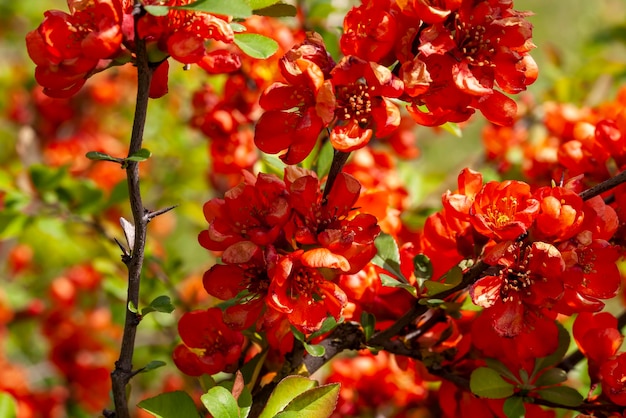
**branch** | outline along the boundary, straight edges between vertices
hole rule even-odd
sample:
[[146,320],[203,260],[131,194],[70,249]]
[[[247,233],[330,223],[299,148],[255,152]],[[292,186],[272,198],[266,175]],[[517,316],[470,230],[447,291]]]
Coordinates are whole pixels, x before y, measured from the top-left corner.
[[[127,309],[130,303],[138,307],[139,301],[140,278],[143,264],[147,224],[149,219],[145,217],[146,212],[141,199],[139,179],[138,162],[128,161],[126,172],[131,208],[135,230],[135,239],[130,258],[126,258],[128,271],[128,285],[125,322],[119,357],[115,364],[115,368],[111,374],[112,394],[116,412],[104,411],[104,416],[119,418],[130,418],[126,391],[126,386],[133,375],[132,364],[137,326],[140,321],[140,316]],[[139,1],[135,1],[135,8],[133,12],[135,32],[136,61],[138,80],[136,104],[131,138],[128,153],[129,157],[141,149],[144,128],[146,120],[150,86],[153,70],[149,63],[145,43],[139,36],[137,32],[137,24],[144,12]]]
[[594,186],[580,193],[580,197],[584,200],[588,200],[592,198],[616,187],[626,182],[626,171],[623,171],[617,175]]
[[345,152],[334,150],[333,158],[327,180],[326,184],[324,189],[322,202],[326,202],[325,201],[333,185],[336,178],[340,173],[350,154],[350,152]]

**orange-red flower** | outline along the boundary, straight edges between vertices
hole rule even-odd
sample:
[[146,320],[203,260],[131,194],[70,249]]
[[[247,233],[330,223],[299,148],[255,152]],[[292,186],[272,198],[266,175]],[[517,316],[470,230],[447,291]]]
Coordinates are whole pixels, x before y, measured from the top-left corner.
[[534,232],[537,238],[549,241],[562,241],[572,237],[578,233],[583,222],[584,215],[583,210],[583,202],[579,195],[569,190],[562,187],[549,187],[545,186],[535,191],[534,196],[540,203],[540,209],[536,221]]
[[178,345],[173,352],[173,361],[182,372],[191,376],[209,375],[228,370],[232,366],[236,364],[241,354],[244,337],[239,331],[234,331],[224,324],[221,310],[217,308],[187,312],[179,319],[178,330],[183,343]]
[[525,233],[532,225],[539,211],[539,202],[531,196],[529,185],[521,181],[507,180],[501,183],[494,181],[487,183],[476,196],[473,204],[469,211],[471,224],[478,232],[492,239],[500,241],[505,240],[513,240]]
[[281,257],[278,261],[275,268],[270,272],[271,280],[268,302],[269,306],[276,310],[285,314],[292,325],[304,333],[311,333],[318,330],[329,315],[338,320],[347,302],[346,294],[333,281],[328,279],[322,274],[322,270],[331,271],[346,271],[351,267],[346,259],[323,248],[319,248],[307,251],[299,250]]

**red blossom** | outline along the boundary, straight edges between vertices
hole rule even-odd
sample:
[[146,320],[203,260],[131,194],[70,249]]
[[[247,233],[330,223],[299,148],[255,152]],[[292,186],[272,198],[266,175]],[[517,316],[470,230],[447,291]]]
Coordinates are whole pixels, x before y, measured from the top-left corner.
[[493,181],[486,184],[476,196],[470,211],[470,221],[475,229],[480,233],[492,239],[501,241],[516,239],[529,229],[539,212],[539,202],[531,196],[529,185],[520,181],[507,180],[501,183]]
[[182,344],[178,345],[173,352],[173,361],[182,372],[191,376],[199,376],[203,374],[211,375],[219,372],[228,370],[237,363],[241,354],[244,337],[240,332],[231,330],[223,321],[222,312],[219,308],[211,308],[207,310],[194,311],[183,314],[178,323],[178,330],[182,340]]
[[327,279],[322,273],[322,269],[344,271],[349,270],[349,264],[345,258],[334,254],[325,249],[321,248],[307,251],[299,250],[282,257],[278,261],[274,270],[270,272],[271,280],[268,302],[269,306],[279,312],[286,314],[289,322],[299,330],[307,334],[318,330],[329,315],[338,320],[347,301],[345,293],[332,281]]

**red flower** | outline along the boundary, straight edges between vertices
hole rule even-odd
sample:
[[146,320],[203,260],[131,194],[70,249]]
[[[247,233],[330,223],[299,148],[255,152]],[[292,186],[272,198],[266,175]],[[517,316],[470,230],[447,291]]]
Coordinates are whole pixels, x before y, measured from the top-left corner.
[[335,149],[346,152],[358,149],[366,145],[371,138],[374,132],[381,137],[387,136],[397,129],[400,123],[400,113],[398,107],[388,99],[400,97],[403,91],[403,83],[385,67],[374,62],[368,62],[352,56],[348,56],[343,58],[331,72],[331,80],[335,95],[327,106],[334,109],[336,123],[330,134],[330,141]]
[[534,232],[539,239],[554,241],[563,241],[577,234],[583,221],[583,203],[582,198],[575,193],[562,187],[543,187],[535,191],[534,196],[540,203],[540,209],[536,219],[535,229]]
[[526,319],[526,314],[531,312],[535,315],[542,316],[541,310],[550,310],[562,294],[564,286],[562,277],[565,265],[560,252],[552,245],[542,242],[536,242],[531,245],[506,242],[495,247],[485,258],[485,262],[499,268],[497,273],[483,277],[471,286],[470,294],[475,304],[487,309],[487,313],[494,319],[493,326],[500,335],[514,337],[533,325]]
[[44,92],[53,97],[68,97],[77,92],[92,74],[109,66],[111,61],[123,53],[122,41],[123,37],[121,22],[123,13],[129,13],[132,4],[127,0],[97,0],[87,3],[83,2],[69,1],[71,14],[55,10],[45,12],[43,21],[37,29],[27,34],[26,45],[30,57],[36,65],[35,76],[38,83],[44,87]]
[[626,382],[623,377],[626,376],[626,353],[621,353],[616,357],[608,361],[602,365],[600,372],[602,387],[602,392],[613,402],[619,405],[626,406]]
[[358,7],[354,7],[346,14],[343,24],[344,31],[340,39],[340,45],[342,53],[347,56],[352,55],[360,58],[364,60],[383,63],[388,56],[393,50],[396,40],[397,28],[395,17],[391,15],[388,8],[377,2],[364,2],[366,3]]
[[320,248],[307,251],[299,250],[284,256],[278,261],[275,269],[269,273],[272,280],[269,291],[268,305],[274,309],[287,315],[289,322],[299,330],[305,333],[311,333],[319,329],[326,318],[331,316],[338,320],[347,302],[346,294],[333,282],[325,278],[321,269],[347,271],[350,267],[346,259],[340,256],[332,254],[329,250]]
[[508,180],[501,183],[493,181],[486,184],[476,196],[470,211],[472,226],[480,233],[494,240],[514,240],[527,231],[532,224],[539,211],[539,202],[531,196],[529,185],[520,181]]
[[616,318],[612,314],[605,312],[594,314],[587,312],[582,312],[577,316],[573,326],[573,337],[580,350],[587,357],[589,369],[588,372],[592,383],[597,383],[601,378],[600,371],[600,367],[616,354],[620,347],[624,338],[617,327],[618,323]]
[[245,182],[226,192],[224,199],[215,198],[207,202],[204,206],[204,213],[210,227],[199,234],[199,241],[202,246],[210,250],[219,251],[225,250],[231,245],[241,241],[249,241],[261,246],[271,244],[279,237],[283,226],[290,216],[290,207],[284,182],[275,176],[261,173],[255,178],[245,171]]
[[240,358],[244,337],[240,332],[232,330],[223,323],[222,312],[219,308],[211,308],[205,311],[194,311],[185,313],[180,319],[178,325],[178,330],[183,343],[177,346],[173,353],[173,361],[182,372],[191,376],[199,376],[203,374],[211,375],[223,371],[229,370],[230,366],[235,365]]
[[296,241],[302,245],[318,244],[343,257],[349,262],[349,267],[346,271],[350,273],[355,273],[365,266],[377,252],[373,241],[380,232],[376,219],[373,215],[362,213],[350,216],[351,211],[360,194],[360,183],[350,175],[342,172],[338,175],[328,196],[323,201],[319,181],[313,174],[300,176],[294,170],[286,169],[286,181],[290,190],[291,204],[295,212],[294,222],[292,226],[294,230],[293,235]]
[[[281,73],[288,83],[274,83],[262,94],[259,103],[266,111],[257,122],[255,130],[255,143],[260,150],[267,153],[274,154],[286,149],[286,153],[279,157],[287,164],[295,164],[303,160],[314,148],[319,134],[330,119],[331,115],[321,109],[317,109],[317,98],[334,63],[327,52],[320,36],[312,33],[304,43],[294,48],[283,57],[280,62]],[[328,90],[328,82],[325,89]]]

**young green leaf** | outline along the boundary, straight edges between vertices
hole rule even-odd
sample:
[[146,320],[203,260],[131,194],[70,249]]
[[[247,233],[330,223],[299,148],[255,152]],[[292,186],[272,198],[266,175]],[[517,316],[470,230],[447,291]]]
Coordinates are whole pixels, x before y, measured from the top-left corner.
[[426,255],[422,254],[417,254],[413,259],[414,270],[414,274],[416,278],[421,279],[428,280],[432,278],[433,270],[432,264],[430,260]]
[[374,315],[370,313],[363,311],[361,315],[361,323],[365,336],[366,341],[369,340],[374,333],[375,329],[375,324],[376,320]]
[[331,331],[337,327],[338,323],[333,316],[328,316],[324,321],[322,324],[321,328],[317,331],[311,334],[308,339],[309,340],[325,334]]
[[145,373],[158,368],[165,366],[167,364],[163,361],[159,361],[155,360],[151,361],[145,366],[141,369],[141,373]]
[[280,2],[280,0],[248,0],[249,6],[254,10],[266,8]]
[[546,371],[542,374],[539,377],[534,383],[535,387],[553,386],[566,381],[567,379],[567,373],[563,370],[559,368],[554,368]]
[[230,0],[226,1],[220,0],[199,0],[188,5],[171,7],[180,10],[189,10],[199,12],[205,12],[218,15],[231,16],[234,18],[239,18],[243,19],[252,15],[252,9],[245,0]]
[[381,233],[375,240],[375,245],[377,249],[377,253],[373,258],[371,262],[376,265],[391,273],[405,283],[408,284],[409,282],[403,274],[400,268],[400,256],[397,244],[394,238],[390,234]]
[[171,302],[169,296],[161,295],[156,298],[146,307],[142,309],[142,315],[145,315],[151,312],[171,313],[175,308]]
[[295,328],[294,326],[290,326],[291,330],[295,338],[299,341],[304,342],[306,338],[305,337],[303,333]]
[[128,310],[133,313],[138,314],[138,309],[131,300],[130,302],[129,300],[128,305]]
[[405,290],[410,293],[413,297],[417,297],[417,289],[413,286],[407,283],[403,283],[392,277],[388,275],[384,274],[379,274],[382,286],[388,287],[392,287],[401,288]]
[[570,336],[568,331],[559,322],[555,322],[558,328],[558,346],[555,352],[546,357],[541,358],[536,361],[534,369],[532,376],[534,377],[537,372],[544,369],[557,364],[563,359],[569,347],[570,343]]
[[270,58],[278,49],[278,43],[272,39],[259,34],[243,33],[238,33],[234,35],[234,42],[244,53],[253,58],[262,59]]
[[305,342],[303,342],[304,347],[305,349],[311,356],[316,357],[320,357],[324,356],[325,352],[325,347],[321,345],[312,345]]
[[222,418],[239,418],[239,408],[237,401],[229,390],[221,386],[214,386],[201,396],[201,400],[204,405],[212,416]]
[[503,411],[507,418],[524,418],[525,414],[525,408],[524,403],[522,398],[517,396],[506,399],[503,406]]
[[147,149],[143,148],[138,151],[127,158],[124,160],[127,161],[139,162],[147,160],[151,155],[151,152]]
[[521,383],[517,377],[508,369],[508,367],[498,360],[490,358],[486,358],[485,361],[488,367],[496,371],[501,375],[515,382]]
[[169,6],[151,5],[144,5],[143,8],[150,14],[154,16],[160,17],[165,16],[169,13],[170,8]]
[[162,393],[154,397],[140,401],[137,406],[145,410],[158,418],[199,418],[195,403],[191,397],[186,392],[180,391]]
[[269,399],[259,418],[272,418],[284,409],[294,398],[308,390],[315,387],[317,383],[316,381],[300,376],[291,375],[280,381],[274,390]]
[[255,15],[273,17],[291,17],[296,16],[297,12],[296,7],[290,4],[282,3],[279,2],[270,6],[259,9],[252,10]]
[[340,385],[336,383],[321,386],[308,390],[295,398],[284,408],[283,412],[297,412],[299,418],[328,418],[335,409],[338,397]]
[[514,392],[514,386],[503,379],[497,371],[487,367],[480,367],[473,371],[470,377],[470,389],[475,395],[491,399],[500,399],[510,397]]
[[562,405],[564,406],[575,407],[579,405],[583,402],[584,398],[579,392],[572,388],[567,386],[558,386],[556,387],[552,387],[539,390],[537,392],[541,398],[547,401]]
[[99,160],[104,161],[110,161],[118,163],[122,163],[122,159],[114,157],[111,156],[105,153],[93,151],[91,151],[86,153],[86,158],[97,161]]

